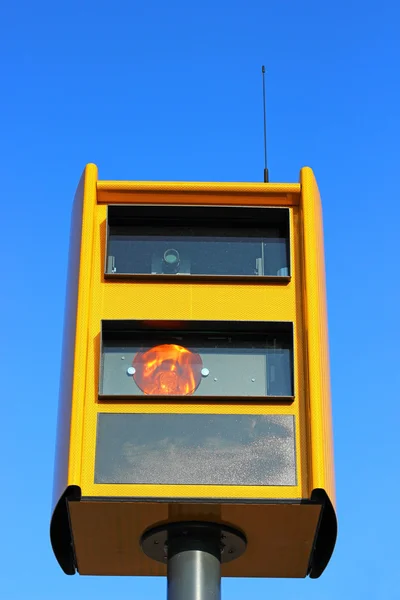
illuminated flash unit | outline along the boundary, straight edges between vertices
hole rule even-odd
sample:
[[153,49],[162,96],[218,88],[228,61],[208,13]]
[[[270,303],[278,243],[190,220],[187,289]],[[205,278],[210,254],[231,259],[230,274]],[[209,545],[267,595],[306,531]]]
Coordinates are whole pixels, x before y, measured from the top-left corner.
[[133,376],[137,386],[147,395],[185,395],[192,394],[198,386],[201,380],[202,362],[200,355],[190,352],[187,348],[174,344],[164,344],[152,348],[145,352],[138,352],[133,361]]

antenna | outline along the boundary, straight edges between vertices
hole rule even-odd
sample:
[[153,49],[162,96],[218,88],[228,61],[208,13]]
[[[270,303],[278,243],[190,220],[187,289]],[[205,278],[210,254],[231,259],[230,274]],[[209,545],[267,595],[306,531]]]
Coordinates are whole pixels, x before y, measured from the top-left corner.
[[267,149],[266,126],[266,103],[265,80],[265,67],[263,64],[262,69],[262,73],[263,95],[263,106],[264,128],[264,183],[269,182],[269,176],[267,164]]

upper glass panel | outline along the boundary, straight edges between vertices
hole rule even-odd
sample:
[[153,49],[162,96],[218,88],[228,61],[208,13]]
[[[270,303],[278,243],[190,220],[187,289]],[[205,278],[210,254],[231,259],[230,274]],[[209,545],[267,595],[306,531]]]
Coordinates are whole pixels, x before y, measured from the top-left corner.
[[106,268],[106,276],[114,276],[237,277],[263,277],[286,278],[290,276],[289,254],[289,209],[241,207],[227,207],[153,206],[117,206],[108,207],[108,230]]
[[192,322],[188,325],[191,330],[170,328],[167,332],[154,326],[135,329],[135,321],[103,321],[102,360],[99,392],[101,396],[169,396],[258,397],[293,398],[293,352],[291,323],[251,323],[252,329],[244,329],[246,324],[240,324],[241,330],[235,330],[234,324],[225,325],[204,322],[198,323]]

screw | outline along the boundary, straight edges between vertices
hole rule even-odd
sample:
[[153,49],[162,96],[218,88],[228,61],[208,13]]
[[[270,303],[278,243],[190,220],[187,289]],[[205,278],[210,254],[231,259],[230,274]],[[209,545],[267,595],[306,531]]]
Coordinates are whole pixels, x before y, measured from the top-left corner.
[[127,370],[127,374],[131,376],[132,374],[133,376],[136,372],[136,369],[132,366],[129,366]]
[[251,381],[254,382],[255,382],[255,378],[252,378]]
[[205,367],[201,369],[201,374],[203,377],[207,377],[208,376],[210,372],[208,368]]

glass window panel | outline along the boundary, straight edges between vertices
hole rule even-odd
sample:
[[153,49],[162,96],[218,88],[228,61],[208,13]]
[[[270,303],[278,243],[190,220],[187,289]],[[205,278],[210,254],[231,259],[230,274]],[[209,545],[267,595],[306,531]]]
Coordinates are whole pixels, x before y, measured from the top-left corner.
[[104,396],[139,396],[148,395],[242,397],[293,397],[292,337],[286,333],[256,334],[252,333],[240,334],[222,332],[212,334],[178,331],[167,333],[153,330],[144,335],[143,331],[130,334],[126,332],[124,340],[116,339],[108,334],[103,340],[100,385],[100,394]]
[[[106,275],[123,275],[236,276],[240,277],[259,276],[286,277],[290,275],[289,262],[289,214],[287,209],[265,209],[261,210],[253,209],[252,219],[244,220],[243,224],[229,216],[232,207],[225,208],[226,218],[222,218],[221,214],[214,220],[212,209],[208,209],[210,215],[205,226],[203,218],[198,217],[186,208],[180,224],[176,225],[177,217],[173,220],[167,218],[159,220],[153,218],[149,226],[150,217],[139,219],[113,217],[109,218],[106,269]],[[258,223],[265,212],[272,215],[271,220],[264,216],[265,223]]]
[[95,483],[130,484],[160,484],[247,485],[296,485],[296,470],[294,416],[290,415],[275,415],[165,414],[108,414],[100,413],[98,417],[95,477]]

